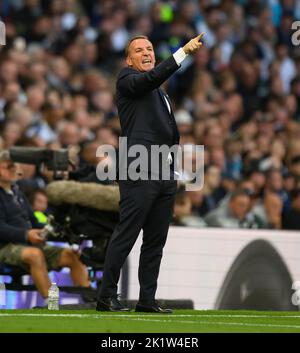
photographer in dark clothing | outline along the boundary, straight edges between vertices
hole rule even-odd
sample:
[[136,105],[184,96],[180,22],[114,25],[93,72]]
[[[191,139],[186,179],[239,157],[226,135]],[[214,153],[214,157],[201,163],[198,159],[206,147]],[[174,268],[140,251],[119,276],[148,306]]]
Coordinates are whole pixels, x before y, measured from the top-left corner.
[[10,158],[9,152],[4,150],[0,152],[0,262],[10,265],[20,266],[31,274],[33,280],[38,290],[42,296],[47,301],[50,282],[48,275],[48,270],[57,270],[63,267],[70,267],[71,275],[73,281],[76,286],[89,287],[88,273],[84,265],[80,262],[78,254],[71,249],[66,248],[62,248],[46,245],[45,240],[42,234],[41,224],[37,222],[27,199],[15,184],[20,173],[18,167]]

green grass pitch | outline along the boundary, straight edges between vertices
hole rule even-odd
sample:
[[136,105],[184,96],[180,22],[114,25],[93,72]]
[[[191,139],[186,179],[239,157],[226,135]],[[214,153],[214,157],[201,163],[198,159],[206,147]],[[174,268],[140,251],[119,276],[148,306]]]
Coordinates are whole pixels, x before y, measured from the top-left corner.
[[176,310],[170,315],[137,313],[133,312],[127,313],[114,313],[98,312],[91,310],[71,310],[49,311],[45,309],[34,309],[32,310],[0,310],[0,333],[78,333],[85,332],[108,333],[188,333],[227,332],[236,333],[234,332],[277,333],[300,332],[300,312],[240,311],[209,311],[187,310]]

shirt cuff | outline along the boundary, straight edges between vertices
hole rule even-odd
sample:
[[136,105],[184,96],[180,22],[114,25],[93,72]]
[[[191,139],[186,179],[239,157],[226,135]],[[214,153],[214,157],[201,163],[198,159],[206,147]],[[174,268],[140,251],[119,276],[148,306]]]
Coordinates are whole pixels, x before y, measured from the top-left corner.
[[179,48],[173,55],[174,58],[178,66],[180,66],[180,65],[187,56],[188,55],[184,52],[183,48]]

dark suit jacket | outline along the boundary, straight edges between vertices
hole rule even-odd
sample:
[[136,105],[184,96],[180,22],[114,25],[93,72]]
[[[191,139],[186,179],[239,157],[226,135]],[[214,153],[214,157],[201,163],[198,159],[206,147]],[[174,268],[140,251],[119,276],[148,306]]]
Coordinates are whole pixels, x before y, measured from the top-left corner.
[[[179,135],[173,112],[169,112],[167,105],[164,99],[164,92],[158,87],[166,80],[179,68],[173,56],[164,61],[148,72],[142,73],[134,69],[129,67],[122,69],[118,77],[116,87],[116,100],[122,131],[122,136],[128,137],[127,144],[128,149],[135,144],[140,144],[145,146],[149,152],[152,145],[161,145],[165,144],[170,147],[179,143]],[[128,158],[128,166],[135,158]],[[120,155],[121,161],[125,156]],[[174,162],[171,168],[174,169]],[[150,165],[150,155],[148,159]]]
[[1,246],[7,243],[26,243],[26,234],[29,229],[34,228],[41,228],[44,226],[38,222],[34,215],[30,205],[24,194],[15,185],[13,194],[7,193],[4,189],[0,187],[0,246]]

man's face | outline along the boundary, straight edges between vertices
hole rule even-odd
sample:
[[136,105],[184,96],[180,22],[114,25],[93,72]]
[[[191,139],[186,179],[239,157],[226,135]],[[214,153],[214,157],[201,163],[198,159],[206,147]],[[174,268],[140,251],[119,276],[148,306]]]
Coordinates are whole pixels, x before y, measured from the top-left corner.
[[141,72],[145,72],[149,71],[154,68],[155,64],[155,56],[152,44],[149,40],[141,38],[133,41],[130,45],[128,51],[128,55],[126,59],[127,65]]
[[291,172],[297,177],[300,177],[300,164],[299,162],[294,164],[293,164],[291,168]]
[[292,208],[297,211],[300,212],[300,195],[292,201]]
[[17,165],[11,161],[2,161],[4,162],[0,162],[0,182],[11,183],[15,182],[18,178],[17,171]]
[[246,195],[238,195],[240,196],[236,196],[233,200],[230,201],[230,207],[231,211],[235,217],[236,217],[240,220],[243,220],[249,211],[250,209],[250,198]]
[[33,209],[36,211],[45,212],[48,206],[48,202],[47,198],[44,194],[40,193],[37,193],[35,197],[35,199],[33,205]]

